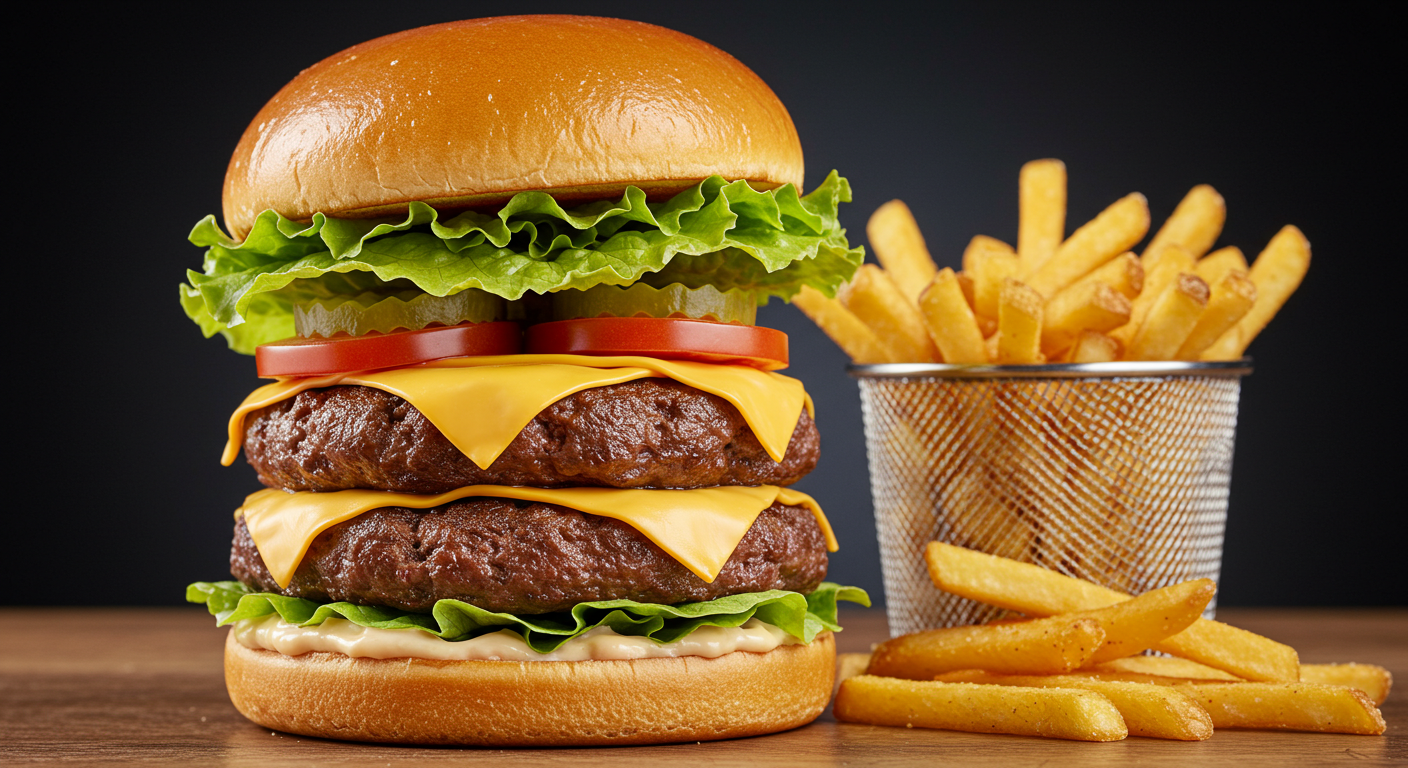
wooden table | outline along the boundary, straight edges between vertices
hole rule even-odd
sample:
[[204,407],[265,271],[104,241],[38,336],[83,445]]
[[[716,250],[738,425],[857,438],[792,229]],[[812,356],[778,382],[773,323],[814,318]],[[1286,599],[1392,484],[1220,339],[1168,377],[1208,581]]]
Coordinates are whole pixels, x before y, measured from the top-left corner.
[[[1395,691],[1383,708],[1389,731],[1382,737],[1298,733],[1221,731],[1204,743],[1180,743],[1137,738],[1102,744],[839,724],[828,713],[811,726],[772,736],[675,746],[565,750],[488,750],[398,747],[334,742],[271,732],[244,720],[228,702],[222,680],[221,651],[224,633],[202,609],[10,609],[0,609],[0,764],[63,762],[86,765],[397,766],[409,763],[527,765],[556,761],[574,766],[662,764],[757,767],[765,766],[1068,765],[1090,768],[1107,765],[1247,766],[1408,764],[1408,691]],[[1386,665],[1401,682],[1408,679],[1408,609],[1305,609],[1275,610],[1221,609],[1219,618],[1297,646],[1305,662],[1362,661]],[[882,613],[855,610],[842,617],[849,630],[838,636],[841,651],[862,651],[886,636]]]

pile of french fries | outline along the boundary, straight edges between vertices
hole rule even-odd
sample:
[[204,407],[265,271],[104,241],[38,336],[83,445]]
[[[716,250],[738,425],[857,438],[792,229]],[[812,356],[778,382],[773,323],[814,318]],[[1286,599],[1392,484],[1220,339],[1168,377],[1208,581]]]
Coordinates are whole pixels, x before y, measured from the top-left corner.
[[1310,262],[1310,245],[1298,228],[1288,225],[1275,235],[1250,268],[1240,249],[1229,246],[1209,253],[1221,233],[1226,214],[1224,199],[1209,185],[1194,186],[1138,256],[1131,251],[1148,233],[1151,219],[1145,197],[1137,192],[1121,198],[1066,238],[1066,169],[1060,161],[1050,159],[1027,162],[1019,176],[1019,226],[1016,248],[989,236],[975,236],[962,256],[962,272],[937,268],[909,208],[897,199],[878,208],[867,225],[868,238],[881,266],[866,263],[835,300],[806,288],[792,300],[857,363],[1024,364],[1170,360],[1237,360],[1301,283]]
[[[1216,728],[1290,730],[1379,735],[1386,727],[1377,705],[1385,701],[1393,680],[1384,668],[1366,664],[1300,664],[1295,649],[1253,633],[1199,617],[1216,591],[1209,579],[1192,580],[1133,597],[1040,567],[933,541],[925,553],[930,577],[940,589],[1021,615],[983,625],[925,631],[894,638],[867,654],[842,654],[834,714],[840,720],[868,724],[1038,736],[1089,741],[1116,741],[1129,735],[1186,741],[1207,740]],[[1139,656],[1147,648],[1169,656]]]

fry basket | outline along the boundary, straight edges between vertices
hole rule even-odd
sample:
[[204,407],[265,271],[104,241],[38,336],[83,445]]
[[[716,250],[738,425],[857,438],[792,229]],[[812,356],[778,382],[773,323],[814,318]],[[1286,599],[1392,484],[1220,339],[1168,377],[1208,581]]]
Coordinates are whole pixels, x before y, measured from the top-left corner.
[[1191,579],[1219,577],[1229,492],[1241,376],[1251,373],[1250,359],[1232,362],[1138,362],[1028,366],[897,364],[853,366],[848,370],[859,382],[889,625],[892,635],[932,628],[980,623],[1002,616],[1005,611],[937,590],[923,561],[926,543],[935,540],[1035,564],[1132,594]]

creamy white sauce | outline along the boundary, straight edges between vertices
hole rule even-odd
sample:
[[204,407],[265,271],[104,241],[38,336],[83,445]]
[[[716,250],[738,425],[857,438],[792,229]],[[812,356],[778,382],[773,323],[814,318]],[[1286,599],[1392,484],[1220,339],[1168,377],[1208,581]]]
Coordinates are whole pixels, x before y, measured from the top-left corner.
[[701,627],[679,641],[663,644],[641,637],[619,635],[607,627],[597,627],[572,639],[554,651],[546,654],[533,651],[519,635],[506,629],[463,641],[447,641],[420,630],[392,630],[363,627],[342,619],[330,619],[318,626],[302,627],[282,621],[276,613],[258,619],[237,621],[233,626],[234,639],[246,648],[272,650],[291,657],[314,651],[341,653],[355,658],[419,658],[441,660],[565,661],[625,660],[692,656],[714,658],[738,651],[762,653],[800,641],[776,627],[752,618],[740,627]]

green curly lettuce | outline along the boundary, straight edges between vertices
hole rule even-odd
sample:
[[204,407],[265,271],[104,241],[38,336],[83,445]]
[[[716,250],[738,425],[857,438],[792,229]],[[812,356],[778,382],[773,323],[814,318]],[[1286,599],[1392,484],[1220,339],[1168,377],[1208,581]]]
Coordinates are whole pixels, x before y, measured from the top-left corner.
[[237,582],[196,582],[187,587],[186,601],[205,604],[220,626],[277,613],[283,621],[300,626],[316,626],[331,618],[344,619],[360,626],[382,629],[417,629],[454,642],[505,629],[518,633],[533,650],[546,654],[593,628],[605,626],[619,634],[646,637],[661,644],[680,640],[702,626],[737,627],[755,617],[808,644],[823,630],[841,631],[837,618],[837,601],[871,605],[865,590],[825,582],[809,595],[780,590],[740,594],[707,601],[669,606],[618,599],[577,604],[569,612],[522,616],[484,610],[459,600],[438,600],[429,614],[413,613],[385,607],[355,605],[347,602],[322,603],[270,593],[255,593]]
[[199,222],[188,237],[193,244],[207,248],[202,271],[189,270],[180,290],[181,306],[207,337],[221,333],[236,352],[251,354],[257,345],[294,335],[292,305],[311,299],[413,288],[441,297],[473,287],[516,301],[525,294],[628,284],[644,278],[658,288],[671,282],[754,291],[761,304],[773,296],[789,299],[806,284],[831,297],[863,261],[863,249],[850,247],[837,218],[838,204],[851,201],[849,183],[833,171],[821,186],[800,197],[793,184],[762,192],[715,175],[661,203],[647,202],[644,191],[630,186],[618,202],[600,201],[566,209],[545,192],[519,192],[495,214],[464,212],[442,221],[434,208],[414,201],[404,219],[337,219],[317,212],[309,225],[292,221],[269,209],[259,215],[243,242],[225,235],[211,215]]

